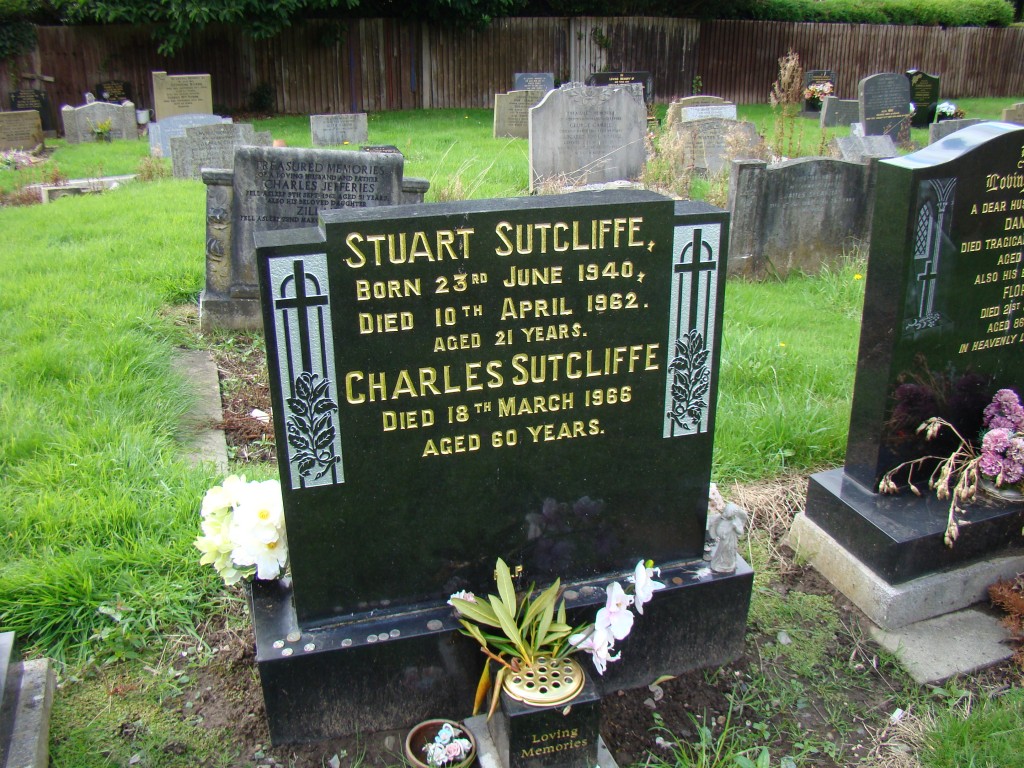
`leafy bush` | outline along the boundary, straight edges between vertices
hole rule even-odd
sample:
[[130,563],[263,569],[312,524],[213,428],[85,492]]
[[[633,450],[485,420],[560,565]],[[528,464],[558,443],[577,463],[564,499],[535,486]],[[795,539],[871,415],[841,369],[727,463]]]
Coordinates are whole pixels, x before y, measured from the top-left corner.
[[736,17],[778,21],[852,23],[940,26],[1008,26],[1013,20],[1013,6],[1006,0],[966,0],[953,4],[945,0],[766,0],[752,4],[738,13]]

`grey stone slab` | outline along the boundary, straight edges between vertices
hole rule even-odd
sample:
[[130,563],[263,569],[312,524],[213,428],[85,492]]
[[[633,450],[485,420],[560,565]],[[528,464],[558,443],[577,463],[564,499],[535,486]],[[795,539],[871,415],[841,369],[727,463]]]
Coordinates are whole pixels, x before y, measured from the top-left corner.
[[255,133],[252,125],[243,123],[237,124],[213,124],[186,128],[184,136],[171,139],[172,174],[176,178],[200,179],[202,168],[215,168],[230,169],[234,167],[235,153],[239,147],[255,145],[269,146],[272,142],[268,132]]
[[887,135],[875,136],[850,136],[833,138],[832,147],[834,152],[840,159],[857,163],[866,163],[873,158],[889,158],[897,156],[898,151],[891,137]]
[[730,161],[757,157],[760,153],[761,139],[753,122],[717,118],[704,118],[676,123],[673,127],[680,138],[684,166],[704,175],[716,175],[728,170]]
[[44,139],[41,120],[39,112],[34,110],[19,110],[21,111],[0,112],[0,150],[31,150],[44,143]]
[[158,122],[152,122],[148,124],[148,135],[151,155],[170,158],[172,154],[171,139],[183,137],[187,128],[206,125],[229,124],[233,122],[232,118],[211,114],[201,114],[181,114],[170,116]]
[[221,474],[228,472],[228,461],[225,431],[217,427],[222,423],[222,410],[218,371],[211,354],[204,350],[177,350],[174,355],[174,366],[179,373],[190,382],[196,396],[194,405],[184,417],[186,451],[190,462],[195,465],[206,463],[213,463]]
[[822,102],[822,107],[819,118],[820,127],[830,127],[847,126],[859,120],[859,104],[857,100],[840,99],[833,96],[825,96]]
[[957,131],[983,122],[981,119],[956,119],[952,120],[943,120],[929,125],[929,144],[934,143]]
[[138,139],[138,132],[134,104],[130,102],[119,104],[96,101],[80,107],[64,106],[61,111],[65,139],[70,144],[93,142],[97,141],[97,136],[94,130],[96,126],[106,121],[110,122],[109,136],[113,139]]
[[737,120],[736,104],[726,104],[672,108],[676,105],[670,105],[670,111],[667,121],[670,125],[678,123],[708,118],[718,118],[728,120]]
[[368,125],[366,113],[354,113],[350,114],[310,115],[310,126],[313,147],[340,146],[347,144],[356,145],[368,141]]
[[872,639],[895,656],[900,664],[919,685],[937,684],[957,675],[971,674],[1009,659],[1014,652],[1009,642],[1011,634],[990,611],[979,608],[972,608],[947,614],[893,630],[887,630],[873,626],[868,629]]
[[541,103],[529,110],[529,137],[530,191],[550,181],[578,184],[638,178],[643,169],[646,153],[644,141],[646,135],[647,113],[641,85],[607,86],[584,86],[569,84],[547,93]]
[[10,739],[5,751],[6,760],[4,764],[7,768],[47,768],[49,764],[48,753],[50,719],[55,691],[56,677],[49,659],[37,659],[12,665],[7,680],[10,689],[4,691],[4,705],[2,713],[4,733],[10,733]]
[[495,94],[493,133],[494,138],[514,138],[529,139],[529,110],[540,102],[548,91],[541,90],[517,90],[502,94]]
[[[499,750],[492,737],[487,721],[486,715],[476,715],[463,721],[463,725],[472,733],[477,744],[477,765],[481,768],[507,768],[502,762],[499,755]],[[597,749],[597,768],[618,768],[618,765],[603,739],[599,735]]]
[[1000,579],[1009,579],[1024,570],[1024,552],[1020,551],[970,563],[947,570],[926,575],[895,585],[884,580],[840,544],[827,532],[801,512],[795,517],[789,533],[789,545],[857,606],[876,624],[883,629],[892,630],[959,610],[987,600],[987,587]]
[[910,118],[910,83],[905,75],[893,73],[879,73],[862,79],[858,86],[859,117],[865,136],[886,135],[898,142],[904,133],[909,138]]
[[729,207],[731,213],[729,274],[758,279],[770,276],[783,278],[793,270],[816,274],[824,264],[835,265],[843,250],[837,244],[866,243],[870,237],[873,176],[870,166],[829,158],[801,158],[772,165],[759,161],[736,161],[731,167]]

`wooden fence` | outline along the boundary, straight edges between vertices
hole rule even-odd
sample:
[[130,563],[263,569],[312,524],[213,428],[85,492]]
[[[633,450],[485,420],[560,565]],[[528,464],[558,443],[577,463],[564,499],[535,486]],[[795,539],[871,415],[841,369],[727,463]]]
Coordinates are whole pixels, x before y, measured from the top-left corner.
[[[389,19],[303,22],[269,40],[253,41],[234,27],[212,27],[196,34],[189,44],[170,57],[158,55],[151,28],[123,26],[39,27],[38,48],[14,63],[15,74],[36,73],[54,77],[45,87],[56,113],[62,104],[80,104],[100,80],[117,79],[131,82],[138,107],[152,107],[151,71],[164,70],[171,74],[211,73],[215,111],[244,109],[257,87],[270,87],[275,111],[299,115],[423,108],[491,108],[494,93],[511,89],[513,72],[553,72],[557,81],[581,80],[599,70],[652,71],[656,100],[664,102],[691,94],[695,76],[701,77],[702,91],[742,103],[765,102],[778,70],[777,60],[793,49],[806,69],[832,69],[838,73],[837,96],[854,99],[858,79],[877,72],[901,72],[913,67],[941,75],[942,98],[1024,96],[1024,28],[955,28],[736,21],[694,21],[686,18],[501,18],[484,31],[444,28],[424,23]],[[0,66],[0,101],[6,109],[13,77]]]

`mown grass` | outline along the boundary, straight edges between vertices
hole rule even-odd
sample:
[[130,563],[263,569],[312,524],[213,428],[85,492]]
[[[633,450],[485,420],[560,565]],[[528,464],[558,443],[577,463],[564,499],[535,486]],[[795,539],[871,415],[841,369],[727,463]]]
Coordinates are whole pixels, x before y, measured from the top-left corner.
[[[192,469],[182,459],[180,417],[190,402],[189,387],[172,371],[172,347],[196,340],[175,325],[169,307],[194,303],[203,281],[203,184],[194,181],[164,180],[33,207],[0,209],[4,246],[0,251],[0,606],[0,628],[17,631],[24,653],[58,658],[66,687],[54,712],[54,764],[84,766],[128,763],[137,747],[152,765],[218,764],[216,745],[202,729],[180,730],[179,716],[165,705],[185,683],[168,662],[179,647],[205,654],[197,626],[225,612],[225,592],[210,569],[200,568],[192,542],[198,527],[198,500],[215,479],[212,468]],[[728,284],[715,453],[715,478],[723,484],[839,464],[844,450],[863,284],[863,262],[852,252],[842,265],[816,276],[759,284],[732,281]],[[374,115],[370,125],[371,142],[399,146],[407,156],[406,174],[432,179],[432,193],[480,197],[524,194],[526,186],[526,141],[493,139],[487,109]],[[813,600],[780,601],[758,589],[751,619],[767,631],[807,632],[810,647],[820,649],[845,630],[834,622],[835,608]],[[70,176],[133,172],[148,146],[142,141],[68,147],[59,142],[51,161]],[[823,681],[817,699],[836,709],[836,723],[842,722],[839,692],[858,682],[855,675],[816,656],[793,657],[794,649],[780,643],[773,664],[805,667]],[[283,117],[257,123],[294,146],[310,146],[307,119]],[[803,693],[794,684],[779,687],[765,676],[749,682],[764,691],[763,709],[781,700],[799,707]],[[774,736],[767,730],[736,730],[736,748],[752,759]],[[148,721],[146,732],[115,747],[105,742],[113,728]],[[800,764],[811,764],[825,744],[801,742]],[[186,758],[157,748],[180,738],[189,742]],[[771,117],[760,108],[740,108],[758,120]],[[1020,709],[993,704],[997,715],[1003,708],[1020,723]],[[761,552],[754,565],[770,570],[770,557]],[[982,747],[988,736],[967,736],[967,743]]]

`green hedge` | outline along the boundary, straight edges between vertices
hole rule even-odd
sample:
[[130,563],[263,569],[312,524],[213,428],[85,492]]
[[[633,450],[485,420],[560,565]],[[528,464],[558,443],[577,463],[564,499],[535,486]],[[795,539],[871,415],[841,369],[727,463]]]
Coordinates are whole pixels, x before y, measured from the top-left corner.
[[1006,0],[756,0],[746,9],[750,15],[745,15],[742,8],[738,8],[736,18],[783,21],[943,26],[1007,26],[1013,22],[1014,7]]

